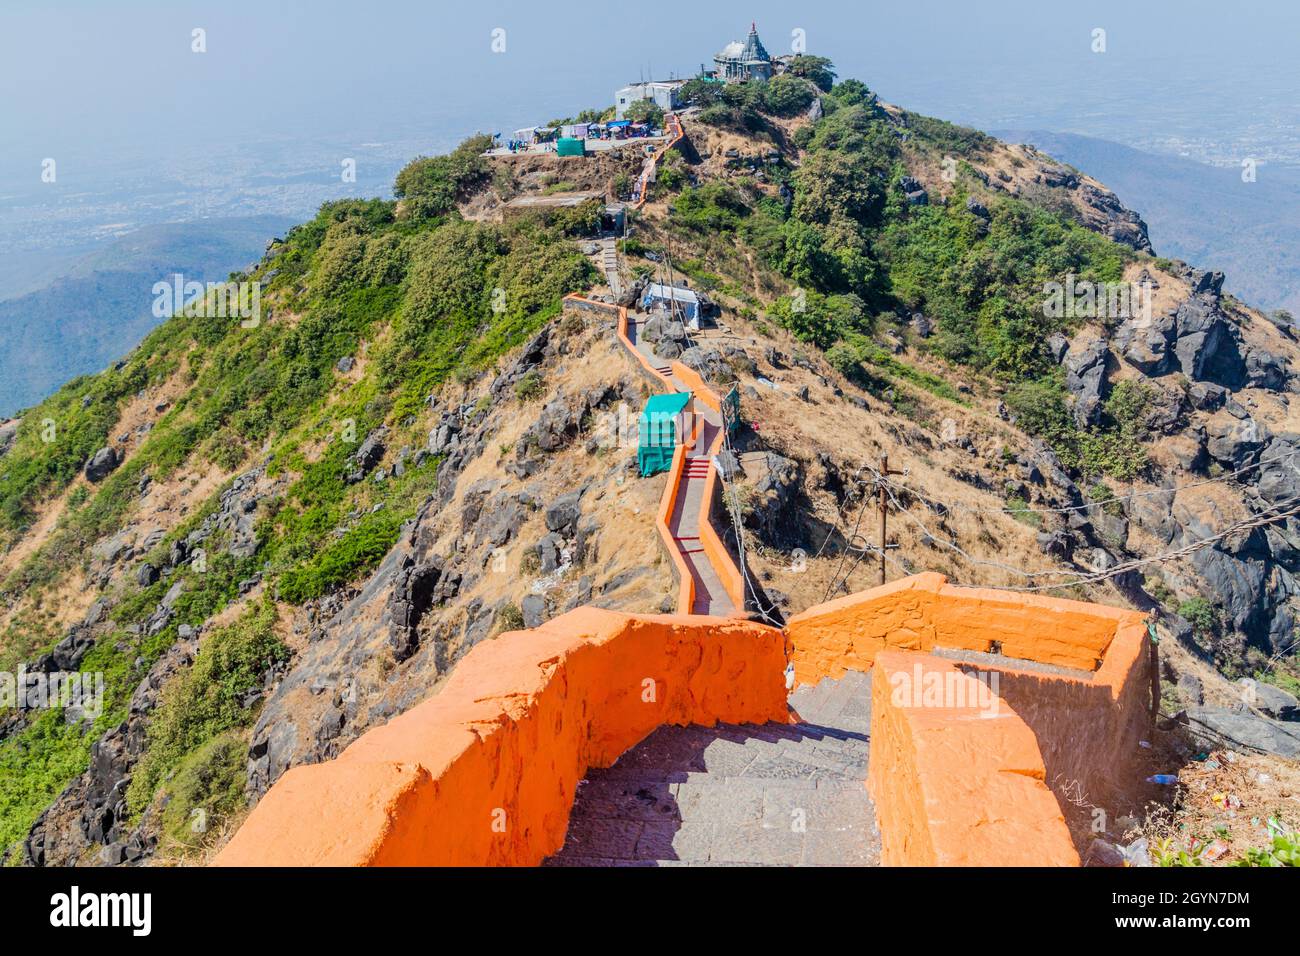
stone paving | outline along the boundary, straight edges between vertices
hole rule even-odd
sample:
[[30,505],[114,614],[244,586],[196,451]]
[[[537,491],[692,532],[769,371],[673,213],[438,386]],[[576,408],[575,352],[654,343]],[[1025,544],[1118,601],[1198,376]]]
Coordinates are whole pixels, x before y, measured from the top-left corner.
[[802,721],[792,724],[662,727],[605,770],[592,770],[579,787],[564,847],[546,863],[553,866],[879,865],[879,836],[873,807],[865,788],[870,724],[870,675],[851,672],[839,681],[825,680],[814,687],[799,688],[789,699]]

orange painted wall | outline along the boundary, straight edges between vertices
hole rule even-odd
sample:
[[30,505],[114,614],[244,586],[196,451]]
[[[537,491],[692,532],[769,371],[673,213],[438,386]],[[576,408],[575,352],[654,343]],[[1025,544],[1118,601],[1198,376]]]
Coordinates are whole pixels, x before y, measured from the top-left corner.
[[992,718],[980,716],[987,711],[975,706],[922,706],[904,690],[916,684],[917,668],[936,679],[974,684],[976,679],[963,675],[952,661],[920,654],[885,649],[878,654],[872,678],[871,756],[868,783],[875,805],[882,841],[883,865],[938,866],[1077,866],[1080,862],[1059,804],[1047,783],[1047,774],[1034,731],[1009,707],[1001,703]]
[[1149,730],[1150,662],[1145,624],[1140,620],[1120,625],[1099,670],[1087,678],[1036,673],[1022,670],[1003,670],[999,676],[1001,696],[1015,713],[1032,729],[1054,790],[1066,788],[1082,794],[1090,803],[1103,806],[1111,804],[1110,791],[1130,786],[1139,749],[1138,742]]
[[[1148,719],[1149,667],[1144,616],[1129,610],[992,589],[952,587],[942,575],[927,572],[809,609],[791,619],[786,630],[797,682],[807,683],[873,667],[872,750],[869,780],[882,834],[884,863],[899,865],[1077,865],[1079,860],[1063,815],[1060,793],[1068,787],[1099,803],[1117,778],[1126,774]],[[973,709],[892,697],[894,680],[916,684],[917,674],[939,674],[974,684],[974,674],[996,672],[997,717],[984,719]],[[1022,667],[961,664],[926,653],[937,647],[985,651],[1000,649],[1005,656],[1070,668],[1074,673],[1049,673]]]
[[715,412],[721,413],[721,406],[719,397],[705,382],[697,372],[681,362],[673,361],[671,367],[674,373],[687,387],[689,391]]
[[843,675],[846,670],[869,670],[877,654],[887,648],[927,651],[936,646],[987,652],[998,641],[1004,655],[1090,671],[1095,670],[1121,625],[1140,623],[1144,618],[1135,612],[1086,603],[984,588],[950,586],[942,574],[922,573],[811,608],[790,619],[788,626],[797,683],[801,684]]
[[[656,168],[662,156],[676,145],[685,135],[684,125],[675,114],[670,114],[666,122],[673,135],[667,144],[651,158],[651,168]],[[649,176],[648,171],[640,176],[640,197],[631,208],[640,209],[648,199],[649,185]]]
[[[755,623],[693,616],[633,616],[587,607],[563,615],[532,631],[514,632],[477,646],[462,660],[439,693],[385,725],[364,734],[333,761],[289,770],[270,790],[215,861],[216,865],[535,865],[562,845],[575,789],[589,767],[607,766],[661,724],[786,721],[782,632]],[[653,681],[654,700],[645,700],[646,680]]]
[[687,444],[679,444],[675,449],[671,465],[667,475],[667,483],[657,516],[656,525],[662,546],[669,556],[673,576],[678,586],[677,608],[679,613],[689,613],[694,606],[694,580],[679,547],[670,530],[670,523],[680,489],[680,484],[685,464]]
[[702,520],[712,515],[719,482],[716,465],[710,469],[703,492],[701,505],[700,542],[703,549],[735,608],[745,608],[745,587],[740,569],[710,520]]
[[[510,633],[473,649],[438,695],[356,741],[335,761],[291,770],[277,782],[215,862],[219,865],[529,865],[561,847],[576,786],[590,767],[606,766],[661,724],[788,720],[782,671],[789,648],[804,664],[829,672],[874,665],[869,788],[875,801],[886,865],[1077,865],[1080,860],[1063,816],[1059,788],[1074,781],[1098,798],[1112,774],[1121,773],[1145,728],[1149,688],[1147,641],[1142,615],[1112,608],[947,586],[941,575],[921,575],[811,609],[793,620],[785,633],[752,622],[696,616],[635,616],[583,607],[532,631]],[[1099,669],[1070,675],[999,666],[993,700],[953,699],[952,688],[974,688],[987,665],[951,661],[925,652],[958,620],[973,645],[1011,629],[1001,612],[1044,634],[1042,642],[1025,645],[1055,658],[1074,633],[1087,655],[1105,643]],[[920,685],[933,678],[950,682],[949,696],[930,700]],[[656,689],[653,700],[641,699],[647,677]],[[973,619],[972,601],[986,612]]]

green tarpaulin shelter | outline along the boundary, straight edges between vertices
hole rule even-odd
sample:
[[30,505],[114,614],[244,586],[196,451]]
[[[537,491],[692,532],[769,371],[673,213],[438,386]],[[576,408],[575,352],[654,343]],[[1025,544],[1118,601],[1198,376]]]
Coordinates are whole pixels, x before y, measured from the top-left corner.
[[676,445],[686,437],[682,434],[685,429],[685,411],[691,400],[690,392],[656,395],[649,399],[639,419],[638,436],[638,463],[640,476],[645,477],[670,469]]
[[585,156],[585,141],[581,139],[569,137],[562,137],[558,139],[556,151],[558,156]]

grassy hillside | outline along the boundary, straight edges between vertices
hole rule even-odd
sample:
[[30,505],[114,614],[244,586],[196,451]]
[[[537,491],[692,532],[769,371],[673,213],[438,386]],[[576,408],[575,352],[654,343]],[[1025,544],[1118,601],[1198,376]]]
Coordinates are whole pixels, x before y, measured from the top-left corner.
[[1008,141],[1029,143],[1105,181],[1131,207],[1141,209],[1149,224],[1153,244],[1164,255],[1190,262],[1212,263],[1227,274],[1226,286],[1237,296],[1262,308],[1300,312],[1300,226],[1292,213],[1300,199],[1300,171],[1274,165],[1260,166],[1255,182],[1242,182],[1240,167],[1217,168],[1180,157],[1147,153],[1115,143],[1084,136],[1035,130],[998,133]]
[[[185,564],[171,577],[142,587],[130,579],[111,588],[113,636],[99,641],[81,667],[107,674],[106,711],[89,726],[65,723],[61,711],[45,711],[0,743],[0,845],[9,846],[22,837],[37,814],[88,764],[90,744],[122,720],[133,688],[186,627],[201,625],[238,596],[238,582],[260,573],[289,605],[314,597],[372,568],[395,542],[399,528],[437,483],[436,458],[383,485],[345,482],[345,461],[372,430],[386,422],[399,442],[423,445],[413,420],[431,392],[456,372],[480,370],[558,312],[561,295],[590,285],[592,268],[565,237],[565,223],[544,226],[527,219],[505,227],[463,222],[454,202],[478,184],[486,169],[475,140],[447,159],[416,161],[403,175],[402,202],[348,201],[326,204],[314,220],[293,228],[246,279],[265,282],[263,323],[244,329],[239,319],[174,317],[149,334],[118,368],[74,380],[26,414],[13,447],[0,461],[0,547],[13,548],[48,504],[66,495],[91,452],[111,442],[121,414],[136,393],[178,378],[183,390],[120,467],[100,485],[82,489],[41,544],[0,583],[7,600],[33,605],[57,587],[69,570],[87,564],[89,547],[122,526],[138,501],[142,477],[160,485],[195,468],[230,476],[264,453],[270,474],[287,480],[287,493],[274,509],[258,516],[256,554],[234,559],[212,542],[213,559],[200,570]],[[0,637],[0,653],[9,668],[54,643],[58,632],[34,633],[32,617],[11,615]],[[159,539],[146,559],[161,567],[167,553],[218,508],[220,489]],[[227,728],[228,719],[155,745],[167,748],[166,766]],[[167,591],[178,586],[183,591],[165,628],[149,629],[147,621]],[[365,373],[345,379],[335,369],[341,358],[361,355],[365,343]],[[153,792],[137,783],[135,811]],[[43,422],[54,422],[56,439],[46,442]]]

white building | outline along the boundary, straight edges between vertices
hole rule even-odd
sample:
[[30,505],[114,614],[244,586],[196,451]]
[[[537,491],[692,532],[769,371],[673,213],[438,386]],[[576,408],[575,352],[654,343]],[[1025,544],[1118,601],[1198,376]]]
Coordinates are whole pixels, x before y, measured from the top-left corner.
[[646,288],[641,301],[642,311],[666,312],[683,321],[689,328],[699,331],[702,311],[700,299],[694,291],[683,286],[650,283]]
[[615,92],[615,102],[616,119],[623,119],[627,110],[632,104],[642,100],[651,100],[667,113],[679,107],[678,93],[685,81],[651,81],[627,85]]

